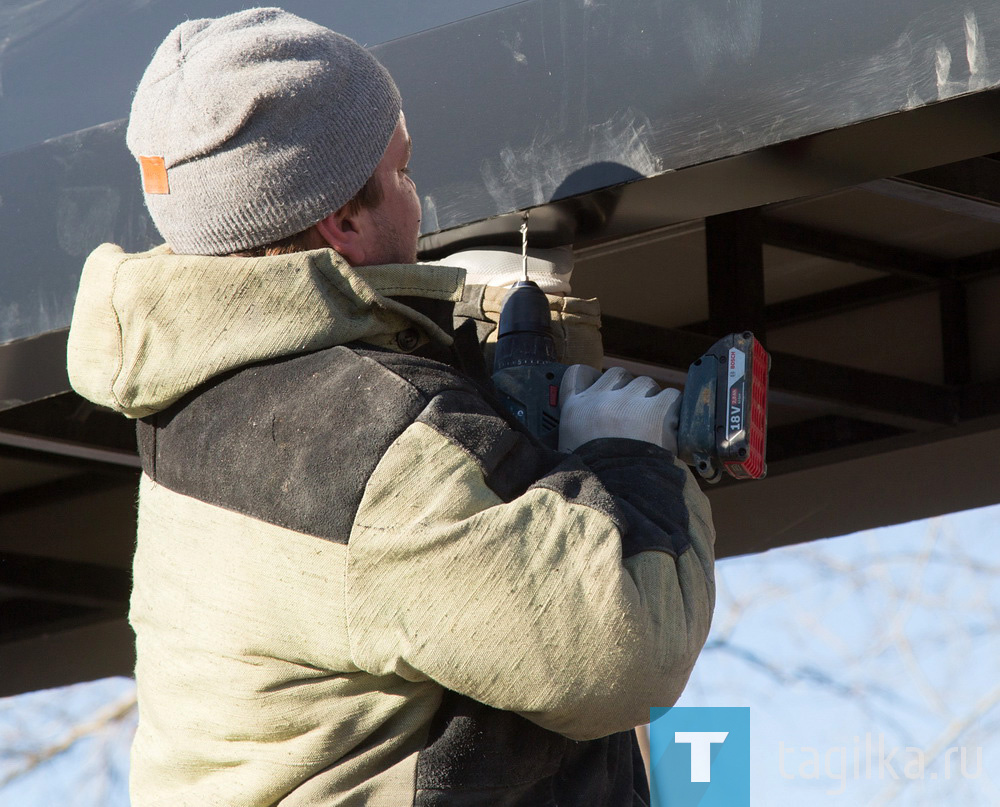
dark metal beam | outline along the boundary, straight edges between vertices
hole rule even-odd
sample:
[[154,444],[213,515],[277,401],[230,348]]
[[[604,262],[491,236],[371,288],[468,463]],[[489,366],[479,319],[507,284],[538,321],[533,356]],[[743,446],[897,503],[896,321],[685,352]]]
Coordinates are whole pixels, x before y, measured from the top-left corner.
[[123,482],[134,480],[134,473],[124,476],[120,473],[105,473],[90,471],[66,478],[64,477],[25,488],[16,489],[0,494],[0,520],[16,512],[42,507],[50,507],[73,498],[92,495],[122,486]]
[[773,389],[813,397],[829,402],[833,411],[842,406],[859,418],[899,426],[905,429],[931,428],[955,423],[957,419],[957,401],[947,388],[914,380],[891,376],[788,354],[772,354],[772,365],[770,383]]
[[814,453],[818,450],[829,450],[899,435],[906,431],[890,425],[831,415],[826,415],[804,421],[769,428],[767,439],[768,461],[773,464]]
[[0,698],[28,691],[54,687],[112,676],[131,676],[134,672],[134,638],[126,619],[119,617],[100,621],[92,620],[88,624],[60,631],[49,630],[33,638],[0,644],[0,667],[3,671],[0,681]]
[[902,175],[900,179],[909,182],[916,183],[948,193],[980,201],[996,207],[1000,206],[1000,162],[985,156],[930,168]]
[[979,157],[908,173],[895,177],[866,183],[860,187],[876,193],[935,208],[952,214],[1000,223],[1000,163],[987,157]]
[[[772,330],[893,300],[933,291],[936,286],[899,277],[891,276],[860,282],[765,305],[765,317],[768,327]],[[683,326],[682,330],[708,334],[713,333],[710,323],[706,320]]]
[[761,232],[765,244],[773,246],[844,262],[917,280],[940,280],[949,276],[950,271],[948,262],[927,254],[887,245],[818,228],[801,225],[765,216]]
[[963,420],[968,420],[990,416],[997,412],[1000,399],[1000,380],[992,380],[967,385],[959,390],[959,411]]
[[672,369],[686,372],[692,361],[710,349],[716,340],[712,335],[683,330],[666,328],[616,317],[604,315],[601,320],[601,327],[604,349],[606,353]]
[[66,367],[66,348],[68,329],[63,329],[0,345],[0,411],[49,396],[68,391],[70,387]]
[[951,275],[954,279],[965,280],[973,280],[992,275],[1000,272],[1000,250],[994,250],[957,259],[951,261]]
[[705,224],[706,261],[710,329],[718,337],[733,332],[751,330],[761,342],[766,344],[766,324],[764,312],[765,297],[761,229],[761,217],[759,209],[750,209],[706,217]]
[[92,564],[0,551],[0,592],[10,598],[37,600],[89,608],[120,609],[128,602],[131,584],[131,574],[126,570]]
[[74,443],[98,449],[107,449],[136,454],[135,421],[126,418],[120,414],[93,404],[74,392],[67,392],[0,412],[0,432],[14,432]]
[[[123,604],[113,609],[92,608],[60,602],[44,602],[28,599],[9,599],[0,601],[4,610],[4,618],[0,625],[0,647],[7,644],[45,637],[57,633],[74,631],[94,624],[124,617],[127,612],[127,605]],[[0,685],[0,691],[5,687],[5,683]]]
[[[820,402],[832,413],[895,426],[904,429],[926,429],[954,423],[957,417],[957,397],[944,387],[773,351],[769,386],[772,393],[783,392]],[[714,341],[714,337],[611,317],[601,317],[605,353],[676,370],[686,370],[692,360],[706,351]]]
[[89,469],[104,473],[118,468],[119,478],[134,477],[141,464],[136,453],[47,438],[43,436],[11,432],[0,429],[0,456],[12,457],[49,464],[56,467],[65,468]]
[[[771,245],[891,273],[891,276],[860,282],[766,305],[765,316],[768,326],[772,329],[884,302],[943,289],[956,282],[966,282],[1000,274],[1000,249],[949,260],[839,235],[830,231],[782,222],[771,218],[764,218],[764,241]],[[683,328],[705,334],[710,332],[710,322],[704,321],[688,325]]]
[[717,557],[761,551],[769,548],[995,504],[997,500],[996,458],[1000,453],[1000,431],[996,417],[982,422],[920,434],[907,434],[824,452],[821,445],[810,455],[780,463],[770,463],[767,479],[708,490],[718,537]]
[[992,223],[1000,223],[1000,207],[974,199],[954,195],[916,183],[908,182],[894,177],[876,180],[859,185],[861,189],[884,196],[930,207],[952,214],[983,220]]
[[965,286],[956,280],[943,283],[939,291],[939,302],[942,344],[943,376],[945,384],[957,386],[968,384],[972,379],[972,351],[969,326],[966,292]]
[[770,304],[765,307],[765,314],[769,327],[773,329],[885,302],[927,292],[929,288],[927,284],[896,276],[889,276],[839,287]]
[[[1000,274],[1000,249],[948,261],[939,261],[942,280],[913,279],[898,273],[891,276],[860,282],[770,304],[765,307],[765,315],[768,325],[772,329],[880,303],[943,289],[947,285],[960,281],[966,282]],[[823,258],[853,262],[849,254],[839,255],[836,251],[836,237],[829,233],[831,250],[823,249]],[[708,332],[708,321],[684,326],[687,331]],[[787,248],[811,254],[820,254],[804,242],[801,247],[783,244]]]

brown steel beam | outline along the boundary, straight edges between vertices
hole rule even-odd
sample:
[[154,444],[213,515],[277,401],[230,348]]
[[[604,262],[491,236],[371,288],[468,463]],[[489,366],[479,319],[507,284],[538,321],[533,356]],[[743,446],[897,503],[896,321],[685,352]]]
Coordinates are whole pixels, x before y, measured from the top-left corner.
[[904,174],[897,178],[903,181],[919,185],[948,194],[974,200],[996,208],[1000,207],[1000,162],[987,156],[964,160]]
[[[763,218],[763,234],[765,242],[780,247],[837,261],[846,262],[889,273],[889,276],[847,285],[766,305],[764,314],[768,327],[773,329],[880,303],[937,290],[948,296],[945,286],[960,281],[966,282],[1000,274],[1000,249],[951,260],[939,259],[923,254],[842,236],[827,230],[790,224],[769,218]],[[712,332],[709,320],[685,325],[683,329],[707,334]]]
[[81,618],[75,626],[63,624],[19,641],[0,642],[0,698],[28,691],[54,687],[111,676],[131,676],[134,670],[134,646],[133,635],[124,617],[91,616],[86,622]]
[[880,194],[935,208],[953,214],[987,221],[1000,224],[1000,163],[988,157],[978,157],[862,184],[861,188]]
[[[890,276],[838,287],[766,305],[765,317],[768,327],[772,330],[880,303],[933,291],[939,284],[921,283],[901,277]],[[698,322],[684,325],[681,330],[704,334],[713,333],[709,320]]]
[[1000,272],[1000,250],[994,250],[956,259],[950,262],[952,279],[971,281],[992,275]]
[[[106,472],[111,468],[118,468],[122,476],[132,476],[141,466],[141,461],[134,451],[104,448],[90,443],[55,439],[39,434],[28,434],[0,429],[0,457],[6,456],[25,459],[64,468],[92,469]],[[59,431],[56,423],[53,430]]]
[[765,217],[762,223],[762,236],[765,244],[893,274],[917,280],[943,280],[951,274],[948,262],[924,253],[891,246],[830,231]]
[[913,290],[919,292],[951,279],[972,280],[1000,272],[1000,249],[953,259],[943,259],[929,254],[856,238],[825,229],[787,222],[771,217],[764,217],[762,223],[762,237],[765,244],[836,261],[848,263],[914,280]]
[[767,438],[767,452],[769,463],[775,463],[815,453],[818,449],[831,450],[895,436],[904,433],[902,429],[889,425],[833,415],[827,415],[803,421],[769,428]]
[[[0,646],[77,630],[94,624],[114,619],[121,619],[126,616],[127,605],[123,604],[113,609],[91,608],[66,603],[20,599],[1,600],[5,619],[0,624]],[[4,689],[5,681],[0,687]]]
[[56,602],[88,608],[116,608],[128,601],[132,578],[127,570],[76,561],[61,560],[13,552],[0,552],[0,589],[9,597]]
[[945,384],[957,386],[969,384],[972,379],[972,353],[965,286],[956,280],[943,283],[939,291],[939,303],[942,344],[943,376]]
[[[914,430],[926,429],[954,423],[958,414],[957,396],[945,387],[788,354],[772,352],[770,387],[772,393],[781,392],[818,402],[832,413]],[[715,338],[711,336],[606,316],[601,318],[605,353],[675,370],[686,370],[691,361],[711,347]]]
[[[769,327],[775,328],[884,302],[930,292],[959,281],[968,282],[1000,273],[1000,251],[992,251],[947,262],[949,279],[934,281],[916,280],[894,275],[835,288],[767,305],[764,310]],[[708,323],[698,323],[687,328],[701,331]]]
[[0,551],[0,591],[8,598],[44,601],[88,608],[111,609],[122,608],[129,598],[131,577],[127,570],[87,563]]
[[718,539],[716,546],[717,557],[763,551],[772,547],[850,533],[997,503],[996,457],[1000,452],[1000,430],[997,417],[964,426],[943,429],[927,434],[907,434],[829,451],[818,445],[815,453],[783,463],[770,463],[767,479],[708,489]]
[[111,466],[110,473],[97,472],[79,473],[69,477],[64,477],[23,488],[14,489],[0,494],[0,519],[16,512],[41,507],[49,507],[73,498],[88,496],[108,490],[119,488],[124,483],[134,483],[135,474],[131,473],[126,477]]
[[814,397],[857,413],[857,418],[896,425],[906,429],[920,429],[955,423],[957,419],[957,402],[955,396],[945,387],[793,355],[772,353],[770,384],[773,389]]
[[995,414],[1000,408],[1000,379],[969,384],[959,390],[959,411],[963,420],[986,417]]
[[762,343],[766,342],[765,300],[760,209],[755,208],[706,217],[705,222],[706,266],[710,329],[715,336],[723,336],[728,333],[751,330]]
[[773,329],[837,314],[863,307],[906,297],[932,290],[933,286],[896,276],[890,276],[860,282],[766,305],[765,314],[769,327]]
[[135,422],[113,411],[99,407],[84,399],[75,392],[66,392],[0,412],[0,431],[37,435],[78,444],[132,453],[136,453]]
[[68,391],[70,387],[66,367],[66,348],[68,328],[0,345],[0,410],[17,406],[52,395]]

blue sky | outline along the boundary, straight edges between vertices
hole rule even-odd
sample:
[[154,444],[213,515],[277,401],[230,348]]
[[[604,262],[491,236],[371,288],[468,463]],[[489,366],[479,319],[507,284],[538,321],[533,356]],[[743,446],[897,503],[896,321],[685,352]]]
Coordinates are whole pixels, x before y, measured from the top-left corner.
[[[995,779],[1000,753],[1000,631],[1000,507],[991,507],[720,562],[716,619],[711,636],[680,703],[684,706],[750,706],[753,743],[751,803],[776,807],[784,805],[1000,805],[1000,779]],[[961,748],[965,747],[967,777],[962,777]],[[976,775],[979,748],[983,761]]]
[[[753,741],[751,804],[770,807],[862,805],[987,807],[1000,804],[1000,570],[1000,505],[719,562],[718,597],[714,629],[679,706],[750,706]],[[64,805],[68,807],[120,807],[127,804],[126,780],[128,745],[134,727],[133,684],[129,679],[108,680],[0,700],[0,805]],[[34,766],[32,757],[65,746],[66,750]],[[879,741],[883,758],[898,750],[879,770]],[[961,749],[966,753],[963,777]]]

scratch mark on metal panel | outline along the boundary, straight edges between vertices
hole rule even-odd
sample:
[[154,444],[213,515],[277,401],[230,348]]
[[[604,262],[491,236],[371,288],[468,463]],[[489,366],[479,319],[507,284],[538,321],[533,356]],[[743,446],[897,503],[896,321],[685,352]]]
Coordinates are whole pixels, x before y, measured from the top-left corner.
[[541,14],[539,17],[539,39],[541,44],[542,54],[543,68],[547,70],[549,69],[548,55],[546,45],[545,14]]
[[970,72],[968,87],[970,91],[981,89],[988,86],[989,82],[986,74],[988,67],[988,59],[986,52],[985,43],[974,11],[970,10],[965,13],[966,55]]
[[949,89],[950,83],[950,75],[952,59],[950,51],[944,42],[939,42],[935,49],[935,69],[938,98],[943,98],[950,94]]
[[707,2],[690,6],[686,9],[684,28],[684,39],[692,58],[692,64],[702,79],[707,78],[722,61],[729,60],[740,66],[748,65],[757,54],[761,41],[763,12],[761,0],[737,0],[737,2],[724,2],[720,7],[718,3]]
[[605,122],[587,127],[584,138],[568,142],[560,131],[551,128],[536,134],[527,148],[516,150],[509,145],[502,147],[495,159],[485,159],[481,166],[481,179],[499,211],[509,211],[547,202],[556,196],[570,195],[563,186],[569,176],[582,169],[599,164],[612,164],[626,169],[617,176],[652,176],[662,172],[661,162],[648,146],[652,130],[649,121],[630,108]]
[[906,109],[915,109],[924,105],[926,102],[917,92],[913,87],[910,87],[907,92]]
[[516,63],[523,65],[527,63],[527,57],[520,49],[523,42],[523,35],[521,31],[515,31],[513,35],[510,39],[504,38],[502,41],[504,45],[511,53]]

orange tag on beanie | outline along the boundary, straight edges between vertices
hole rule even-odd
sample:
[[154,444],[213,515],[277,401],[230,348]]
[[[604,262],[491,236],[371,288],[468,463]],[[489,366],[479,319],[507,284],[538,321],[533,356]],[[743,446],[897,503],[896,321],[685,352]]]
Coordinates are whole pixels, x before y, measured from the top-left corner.
[[139,156],[144,191],[148,194],[169,194],[167,171],[164,158],[160,156]]

